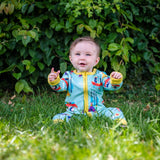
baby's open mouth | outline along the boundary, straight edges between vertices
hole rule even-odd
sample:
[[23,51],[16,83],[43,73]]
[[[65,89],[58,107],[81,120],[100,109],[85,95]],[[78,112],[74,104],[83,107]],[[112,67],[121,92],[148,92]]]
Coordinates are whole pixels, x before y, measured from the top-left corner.
[[85,66],[87,64],[83,63],[80,63],[80,66]]

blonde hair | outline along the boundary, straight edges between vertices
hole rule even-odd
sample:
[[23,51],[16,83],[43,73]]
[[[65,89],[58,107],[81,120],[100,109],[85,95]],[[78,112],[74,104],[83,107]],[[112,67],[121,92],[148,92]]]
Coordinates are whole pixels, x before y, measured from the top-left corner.
[[97,56],[99,56],[100,52],[100,47],[98,43],[92,38],[89,36],[83,36],[85,37],[80,37],[74,40],[71,44],[69,52],[71,53],[72,50],[78,43],[83,41],[90,42],[94,43],[97,49]]

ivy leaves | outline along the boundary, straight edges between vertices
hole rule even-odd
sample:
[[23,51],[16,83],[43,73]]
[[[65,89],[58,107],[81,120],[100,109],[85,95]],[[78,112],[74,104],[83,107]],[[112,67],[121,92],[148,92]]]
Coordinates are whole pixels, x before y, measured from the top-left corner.
[[[74,0],[70,1],[64,0],[57,1],[53,0],[47,1],[40,1],[38,2],[33,0],[27,1],[16,1],[18,0],[8,1],[6,0],[0,4],[0,15],[1,19],[0,28],[0,36],[1,40],[0,45],[0,54],[1,58],[0,65],[1,69],[0,74],[8,72],[13,77],[17,80],[15,89],[19,94],[23,91],[31,91],[31,86],[37,85],[39,79],[44,78],[46,79],[51,67],[53,66],[58,69],[60,69],[63,74],[67,69],[71,69],[71,64],[69,64],[68,56],[70,43],[76,38],[80,36],[89,35],[98,40],[101,47],[101,59],[98,67],[106,71],[111,63],[111,69],[122,72],[124,79],[128,70],[126,69],[130,67],[134,68],[136,73],[140,72],[133,67],[138,64],[142,69],[145,61],[147,68],[143,70],[149,70],[149,73],[155,76],[156,89],[159,90],[159,85],[160,83],[158,78],[160,73],[159,53],[159,32],[160,20],[159,11],[160,9],[158,3],[155,3],[148,0],[141,4],[141,2],[133,1],[134,0],[122,2],[121,0],[108,1],[104,0],[93,1],[79,0]],[[147,17],[150,12],[151,18]]]

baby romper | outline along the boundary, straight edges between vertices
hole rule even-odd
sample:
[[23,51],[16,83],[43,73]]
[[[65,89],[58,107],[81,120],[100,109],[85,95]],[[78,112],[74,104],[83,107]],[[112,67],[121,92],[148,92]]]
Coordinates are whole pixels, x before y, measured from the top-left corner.
[[50,82],[48,78],[48,82],[53,90],[59,92],[63,91],[67,91],[65,102],[67,108],[66,112],[58,114],[53,117],[54,122],[66,120],[68,122],[71,117],[75,114],[86,114],[91,117],[94,116],[99,116],[104,115],[114,120],[116,119],[121,121],[123,124],[127,124],[126,120],[122,112],[119,108],[110,108],[112,107],[107,108],[103,105],[104,101],[102,98],[104,90],[108,90],[112,91],[117,90],[122,86],[122,78],[120,79],[115,79],[109,76],[104,72],[94,69],[93,72],[76,72],[76,70],[72,71],[66,71],[63,75],[61,79],[59,77],[55,80],[56,81]]

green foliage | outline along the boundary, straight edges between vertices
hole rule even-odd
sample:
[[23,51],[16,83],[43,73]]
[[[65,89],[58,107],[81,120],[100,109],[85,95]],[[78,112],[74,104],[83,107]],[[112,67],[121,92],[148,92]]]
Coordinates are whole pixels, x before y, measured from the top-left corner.
[[[159,91],[159,82],[158,78],[160,74],[160,55],[159,57],[160,50],[159,46],[160,42],[159,38],[160,36],[160,16],[159,14],[160,8],[158,0],[153,1],[147,0],[145,2],[129,0],[123,2],[122,0],[101,0],[97,1],[93,0],[85,1],[87,0],[62,0],[36,1],[32,0],[26,1],[11,0],[6,0],[0,3],[0,17],[1,21],[0,26],[0,58],[0,74],[7,73],[18,81],[23,80],[30,86],[36,86],[41,79],[46,79],[51,67],[53,66],[58,70],[60,67],[62,73],[71,68],[68,57],[70,43],[76,38],[80,36],[89,35],[99,41],[102,51],[100,63],[98,65],[99,68],[110,71],[114,70],[122,72],[124,78],[133,73],[136,75],[134,81],[137,77],[141,77],[141,81],[148,74],[150,78],[154,78],[156,83],[156,87]],[[15,91],[23,91],[25,90],[20,88]]]

